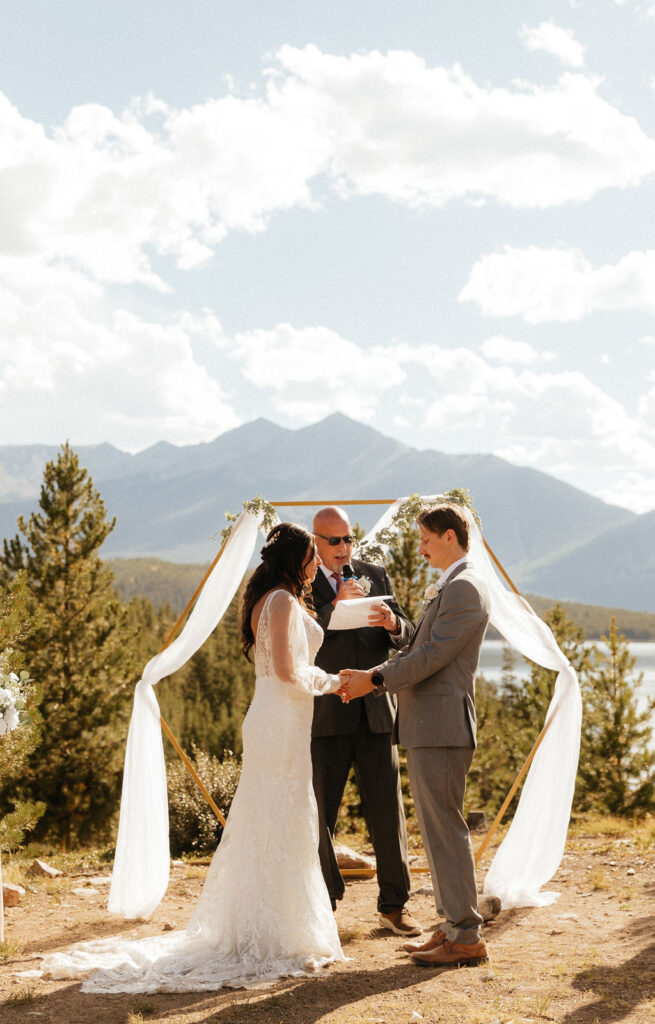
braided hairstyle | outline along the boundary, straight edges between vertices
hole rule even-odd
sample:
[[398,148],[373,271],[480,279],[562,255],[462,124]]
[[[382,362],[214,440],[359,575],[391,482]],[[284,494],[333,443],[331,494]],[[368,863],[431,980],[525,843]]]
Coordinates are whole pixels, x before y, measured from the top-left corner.
[[311,592],[311,585],[305,577],[305,568],[314,559],[315,549],[313,536],[302,527],[294,523],[282,522],[271,529],[261,550],[261,561],[250,578],[244,593],[241,611],[241,645],[245,657],[250,660],[249,653],[255,641],[251,620],[252,611],[258,600],[269,591],[281,586],[289,590],[304,608],[313,615],[313,608],[305,603]]

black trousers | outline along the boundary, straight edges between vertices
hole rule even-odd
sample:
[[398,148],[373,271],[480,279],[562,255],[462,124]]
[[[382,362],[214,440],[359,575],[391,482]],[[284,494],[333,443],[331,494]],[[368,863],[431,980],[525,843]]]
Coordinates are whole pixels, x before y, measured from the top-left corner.
[[404,907],[409,897],[410,885],[406,825],[402,802],[397,748],[391,744],[391,733],[376,734],[371,732],[363,714],[357,730],[350,734],[312,738],[313,783],[318,807],[319,827],[319,855],[324,879],[333,904],[343,897],[345,887],[336,859],[333,843],[339,808],[350,768],[353,764],[363,807],[363,812],[376,857],[379,890],[378,911],[385,913]]

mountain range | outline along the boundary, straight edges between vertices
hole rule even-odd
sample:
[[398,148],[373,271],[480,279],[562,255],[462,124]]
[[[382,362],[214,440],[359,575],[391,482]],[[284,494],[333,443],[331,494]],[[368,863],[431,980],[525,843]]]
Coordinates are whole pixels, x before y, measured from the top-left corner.
[[[318,499],[328,502],[370,498],[392,499],[412,493],[437,493],[456,487],[467,487],[482,520],[485,537],[519,589],[564,599],[655,612],[655,511],[638,515],[622,507],[611,505],[537,470],[516,466],[491,454],[461,455],[412,448],[340,414],[335,414],[306,428],[291,430],[260,418],[219,436],[212,442],[179,447],[162,442],[134,455],[107,444],[76,447],[82,465],[88,469],[117,525],[102,549],[106,557],[155,557],[180,562],[207,562],[214,556],[227,511],[240,511],[243,500],[261,494],[270,501]],[[36,508],[45,462],[57,457],[57,447],[41,446],[0,446],[0,538],[15,534],[17,514],[27,515]],[[368,528],[382,512],[381,508],[362,506],[351,509],[351,518]],[[280,515],[310,525],[311,509],[280,509]]]

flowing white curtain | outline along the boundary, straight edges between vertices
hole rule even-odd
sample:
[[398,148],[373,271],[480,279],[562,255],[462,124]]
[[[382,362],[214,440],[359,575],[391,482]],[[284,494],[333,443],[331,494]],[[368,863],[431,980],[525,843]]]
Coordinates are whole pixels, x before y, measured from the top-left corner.
[[236,521],[222,556],[209,577],[183,630],[171,645],[148,662],[136,689],[126,751],[119,827],[108,909],[129,919],[149,917],[162,899],[168,885],[170,860],[168,825],[168,804],[160,713],[153,687],[163,678],[178,670],[202,645],[214,629],[230,603],[251,559],[263,514],[243,511]]
[[[463,509],[469,522],[471,539],[469,557],[490,591],[491,623],[513,647],[526,657],[544,667],[558,672],[554,694],[545,719],[551,723],[529,770],[511,826],[493,860],[485,880],[485,894],[498,896],[504,908],[546,905],[558,897],[556,893],[539,891],[557,870],[563,855],[574,790],[579,751],[581,720],[581,696],[576,673],[560,650],[550,629],[540,620],[527,601],[507,588],[498,575],[484,545],[480,530],[468,511]],[[363,540],[372,540],[381,529],[392,525],[393,517],[404,500],[400,499],[388,508]],[[428,504],[440,502],[440,495],[422,498]]]
[[[557,895],[539,891],[556,871],[564,850],[578,759],[581,715],[581,700],[576,674],[556,644],[553,635],[524,599],[507,589],[498,576],[484,546],[479,529],[467,511],[471,530],[471,559],[488,586],[491,602],[491,622],[506,640],[522,654],[541,665],[559,672],[547,718],[553,721],[528,773],[513,822],[491,865],[485,881],[485,893],[499,896],[504,908],[547,904]],[[207,639],[226,610],[250,562],[263,513],[244,512],[238,517],[222,556],[209,577],[181,634],[166,650],[152,658],[136,688],[126,753],[118,837],[108,909],[129,919],[150,917],[163,897],[169,881],[168,800],[159,707],[152,687],[181,667]],[[393,517],[404,498],[390,506],[364,539],[369,541],[384,527],[392,524]],[[439,502],[439,495],[423,498],[426,503]]]

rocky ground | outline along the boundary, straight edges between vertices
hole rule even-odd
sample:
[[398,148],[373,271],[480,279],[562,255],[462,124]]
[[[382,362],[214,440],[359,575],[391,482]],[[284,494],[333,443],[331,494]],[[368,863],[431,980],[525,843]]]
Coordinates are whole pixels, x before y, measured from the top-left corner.
[[[401,950],[401,940],[377,928],[376,885],[372,879],[350,881],[336,917],[348,962],[311,978],[288,979],[267,990],[148,996],[93,996],[82,994],[78,983],[21,979],[20,972],[38,966],[37,954],[66,947],[75,942],[115,934],[141,936],[185,926],[207,869],[194,864],[175,865],[167,897],[149,922],[122,922],[105,914],[109,872],[88,856],[49,859],[67,872],[56,878],[26,878],[27,860],[3,861],[4,877],[27,888],[20,906],[5,909],[5,943],[0,949],[0,1019],[3,1024],[143,1024],[405,1024],[524,1024],[548,1021],[569,1024],[654,1024],[655,1012],[655,824],[596,819],[573,826],[562,866],[550,886],[562,894],[551,907],[503,912],[485,930],[491,958],[489,966],[434,971],[414,965]],[[427,928],[435,921],[431,897],[416,892],[410,904],[413,913]],[[427,875],[414,874],[416,889],[426,886]]]

